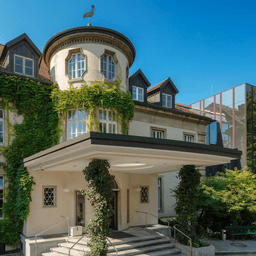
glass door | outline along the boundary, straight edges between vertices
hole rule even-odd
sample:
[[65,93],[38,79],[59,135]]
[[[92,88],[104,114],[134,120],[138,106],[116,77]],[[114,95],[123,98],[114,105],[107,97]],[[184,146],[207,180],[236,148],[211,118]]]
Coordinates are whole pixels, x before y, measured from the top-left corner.
[[77,226],[81,226],[85,227],[85,195],[82,195],[78,190],[76,193],[76,224]]

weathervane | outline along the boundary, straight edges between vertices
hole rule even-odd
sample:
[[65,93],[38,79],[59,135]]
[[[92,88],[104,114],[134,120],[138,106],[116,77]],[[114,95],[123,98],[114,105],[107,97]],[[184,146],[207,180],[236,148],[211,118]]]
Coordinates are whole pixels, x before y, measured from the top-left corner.
[[94,14],[94,10],[96,10],[94,6],[95,5],[91,5],[92,10],[91,11],[84,14],[83,18],[89,17],[89,22],[87,26],[91,26],[90,19]]

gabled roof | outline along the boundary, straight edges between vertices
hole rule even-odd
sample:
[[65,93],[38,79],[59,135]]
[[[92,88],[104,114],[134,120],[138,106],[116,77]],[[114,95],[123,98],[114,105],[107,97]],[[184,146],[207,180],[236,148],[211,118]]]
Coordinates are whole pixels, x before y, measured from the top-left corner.
[[28,42],[39,56],[43,55],[42,54],[42,53],[32,41],[25,32],[24,34],[23,32],[23,34],[6,43],[5,47],[6,46],[8,48],[23,40],[24,39]]
[[139,75],[141,76],[141,77],[144,81],[144,82],[147,86],[148,88],[151,84],[148,80],[144,73],[143,73],[141,69],[138,70],[128,78],[131,79]]
[[[32,41],[27,35],[28,34],[24,33],[23,34],[6,43],[3,48],[2,51],[2,55],[1,53],[0,55],[0,64],[1,64],[6,56],[7,52],[8,52],[8,48],[9,48],[23,40],[27,40],[26,41],[32,48],[36,54],[40,57],[42,56],[42,53]],[[1,50],[0,49],[0,54],[1,52]]]
[[169,83],[172,88],[174,89],[176,95],[179,92],[177,88],[173,82],[170,78],[170,77],[166,79],[160,83],[153,87],[147,91],[148,94],[152,94],[156,91],[161,87],[163,87]]

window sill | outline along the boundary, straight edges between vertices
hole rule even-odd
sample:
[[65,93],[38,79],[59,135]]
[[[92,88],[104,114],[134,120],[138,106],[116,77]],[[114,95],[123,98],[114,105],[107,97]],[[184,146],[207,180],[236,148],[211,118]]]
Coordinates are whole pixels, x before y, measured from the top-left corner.
[[32,77],[33,78],[35,77],[27,74],[16,72],[14,70],[14,73],[20,75],[25,76],[31,78]]
[[81,82],[85,80],[81,77],[78,78],[70,79],[69,78],[68,83]]

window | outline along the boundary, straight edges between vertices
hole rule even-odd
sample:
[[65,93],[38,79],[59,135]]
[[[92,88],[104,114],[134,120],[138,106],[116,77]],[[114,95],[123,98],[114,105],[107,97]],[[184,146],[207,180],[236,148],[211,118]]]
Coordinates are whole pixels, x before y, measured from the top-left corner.
[[82,75],[85,70],[85,58],[79,53],[77,53],[72,55],[68,63],[69,76],[73,79],[76,78],[82,77]]
[[3,213],[2,211],[4,199],[3,197],[4,189],[4,177],[2,176],[0,176],[0,219],[3,219]]
[[0,145],[3,144],[4,144],[4,110],[2,109],[0,109]]
[[87,114],[85,110],[81,110],[81,109],[79,110],[69,110],[68,113],[67,125],[68,139],[72,139],[86,133],[86,122]]
[[101,58],[101,71],[106,79],[110,80],[114,80],[115,76],[115,72],[116,65],[112,57],[113,56],[107,55],[103,55]]
[[190,135],[184,134],[184,141],[187,142],[194,142],[194,135]]
[[143,203],[148,203],[149,201],[149,187],[141,187],[140,196],[140,202]]
[[160,130],[158,130],[152,129],[151,132],[151,137],[153,138],[157,138],[164,139],[164,131]]
[[162,93],[162,106],[165,107],[171,108],[172,106],[172,96],[167,94]]
[[115,120],[115,116],[114,112],[110,110],[105,110],[101,109],[99,110],[100,128],[101,132],[106,133],[113,133],[117,134],[117,122],[113,120]]
[[31,59],[15,55],[14,56],[15,69],[14,67],[15,74],[16,73],[22,74],[30,76],[34,76],[34,70],[33,65],[34,67],[34,61]]
[[162,178],[158,178],[158,209],[159,211],[162,210]]
[[44,197],[44,201],[43,206],[51,207],[52,206],[56,206],[56,187],[44,187],[43,189]]
[[133,100],[141,101],[141,102],[145,101],[143,99],[144,97],[143,88],[141,88],[133,86],[132,89],[132,94]]

